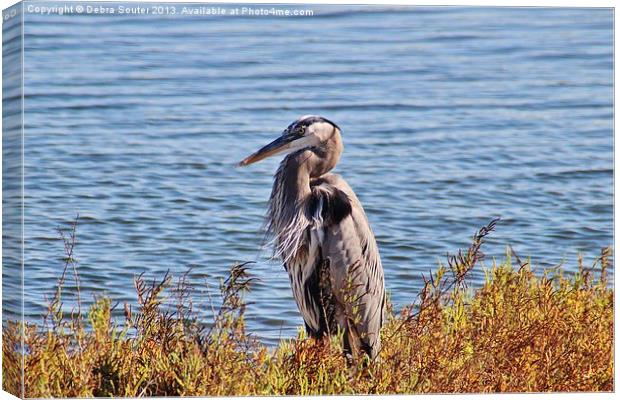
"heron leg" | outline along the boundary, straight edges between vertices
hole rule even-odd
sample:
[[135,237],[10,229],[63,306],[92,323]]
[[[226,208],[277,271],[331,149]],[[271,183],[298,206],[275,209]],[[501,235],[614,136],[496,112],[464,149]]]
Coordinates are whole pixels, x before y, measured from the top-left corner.
[[324,260],[317,266],[319,277],[319,301],[322,324],[324,326],[325,334],[330,335],[334,334],[338,331],[338,326],[335,315],[336,313],[335,300],[331,285],[329,264],[329,260]]

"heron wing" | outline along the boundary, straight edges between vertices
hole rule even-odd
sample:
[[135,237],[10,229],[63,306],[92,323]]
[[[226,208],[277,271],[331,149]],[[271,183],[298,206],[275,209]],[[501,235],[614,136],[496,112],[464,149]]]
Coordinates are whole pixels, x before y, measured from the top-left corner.
[[362,206],[353,191],[343,179],[334,174],[328,174],[321,178],[321,182],[313,187],[314,215],[314,225],[321,234],[316,235],[321,255],[328,262],[331,287],[334,297],[338,304],[341,313],[340,317],[349,333],[356,337],[363,350],[374,358],[380,347],[379,331],[383,323],[385,302],[384,276],[377,244]]
[[319,337],[328,331],[328,322],[326,316],[326,310],[321,296],[324,283],[321,278],[321,270],[324,266],[321,257],[317,254],[316,241],[310,245],[309,252],[306,257],[300,257],[284,265],[288,272],[294,297],[305,324],[307,332],[312,336]]

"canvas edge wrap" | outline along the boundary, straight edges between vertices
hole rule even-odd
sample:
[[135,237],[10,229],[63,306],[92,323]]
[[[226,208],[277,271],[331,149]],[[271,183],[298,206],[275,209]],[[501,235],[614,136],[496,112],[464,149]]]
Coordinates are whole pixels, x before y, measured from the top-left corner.
[[[23,254],[23,227],[24,193],[23,189],[24,167],[23,132],[24,132],[23,113],[24,96],[23,83],[23,3],[21,2],[3,10],[2,41],[3,106],[2,119],[3,123],[2,142],[2,189],[3,193],[2,216],[3,220],[2,229],[3,236],[2,241],[3,262],[2,267],[2,295],[3,335],[7,334],[9,322],[18,329],[12,331],[20,335],[23,344],[24,305],[23,294],[24,281]],[[5,345],[3,349],[3,376],[2,389],[18,397],[24,397],[24,361],[22,349],[16,348],[9,348]]]

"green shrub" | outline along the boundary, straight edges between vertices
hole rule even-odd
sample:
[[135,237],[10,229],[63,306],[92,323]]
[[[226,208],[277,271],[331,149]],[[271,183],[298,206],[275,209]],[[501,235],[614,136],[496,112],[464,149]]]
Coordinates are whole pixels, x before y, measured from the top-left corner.
[[[111,318],[111,299],[99,298],[84,317],[80,311],[65,316],[59,309],[65,272],[58,286],[58,297],[50,302],[48,326],[10,323],[3,329],[3,388],[14,394],[29,397],[283,395],[340,394],[515,392],[567,391],[613,391],[613,291],[607,283],[607,271],[610,267],[611,249],[604,249],[591,268],[584,268],[581,259],[578,273],[566,275],[559,267],[534,275],[528,261],[513,263],[509,254],[505,262],[487,268],[485,284],[475,290],[468,289],[466,277],[481,259],[480,247],[486,234],[494,228],[492,223],[476,235],[469,249],[448,258],[447,263],[425,279],[425,285],[416,302],[397,313],[390,308],[388,321],[382,332],[383,347],[378,361],[367,363],[345,358],[339,336],[315,341],[301,331],[295,339],[283,340],[275,350],[265,347],[246,332],[243,295],[253,283],[244,264],[234,266],[228,279],[220,284],[221,305],[209,329],[199,325],[191,310],[191,291],[183,275],[174,287],[168,274],[160,281],[147,282],[142,276],[135,279],[138,308],[135,312],[126,305],[124,323],[115,323]],[[172,298],[176,299],[176,313],[163,305]],[[21,389],[21,362],[25,369],[23,393]],[[64,272],[72,267],[72,248]],[[22,359],[19,351],[22,338],[26,350]]]

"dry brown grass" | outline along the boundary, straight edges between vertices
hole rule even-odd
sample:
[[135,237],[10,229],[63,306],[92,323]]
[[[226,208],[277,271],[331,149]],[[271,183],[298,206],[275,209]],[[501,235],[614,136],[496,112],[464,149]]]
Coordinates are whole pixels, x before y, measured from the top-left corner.
[[[397,313],[390,310],[388,321],[382,332],[383,348],[380,360],[363,366],[347,363],[338,336],[316,341],[300,333],[297,338],[282,341],[276,349],[268,349],[247,333],[244,322],[245,303],[242,296],[252,284],[245,265],[236,265],[220,287],[222,305],[209,329],[199,325],[193,315],[190,288],[184,275],[175,282],[168,274],[160,281],[147,282],[142,276],[135,279],[138,310],[125,307],[125,323],[116,323],[111,317],[111,299],[99,298],[85,316],[77,311],[65,316],[60,309],[65,272],[55,298],[51,300],[47,326],[10,324],[3,329],[3,388],[9,392],[26,397],[163,396],[282,394],[410,393],[584,391],[613,391],[613,291],[606,282],[611,260],[611,249],[604,249],[591,268],[580,267],[579,272],[568,276],[558,268],[534,275],[528,262],[508,258],[500,265],[492,265],[486,272],[486,283],[476,290],[467,289],[466,278],[482,257],[480,249],[486,234],[494,228],[492,224],[477,233],[469,249],[448,258],[448,262],[425,280],[425,286],[416,302]],[[25,370],[23,392],[21,385],[21,358],[19,350],[22,337],[25,347],[23,359]],[[64,272],[75,270],[70,245]],[[163,307],[163,302],[174,297],[177,310]],[[71,244],[74,233],[64,240]]]

